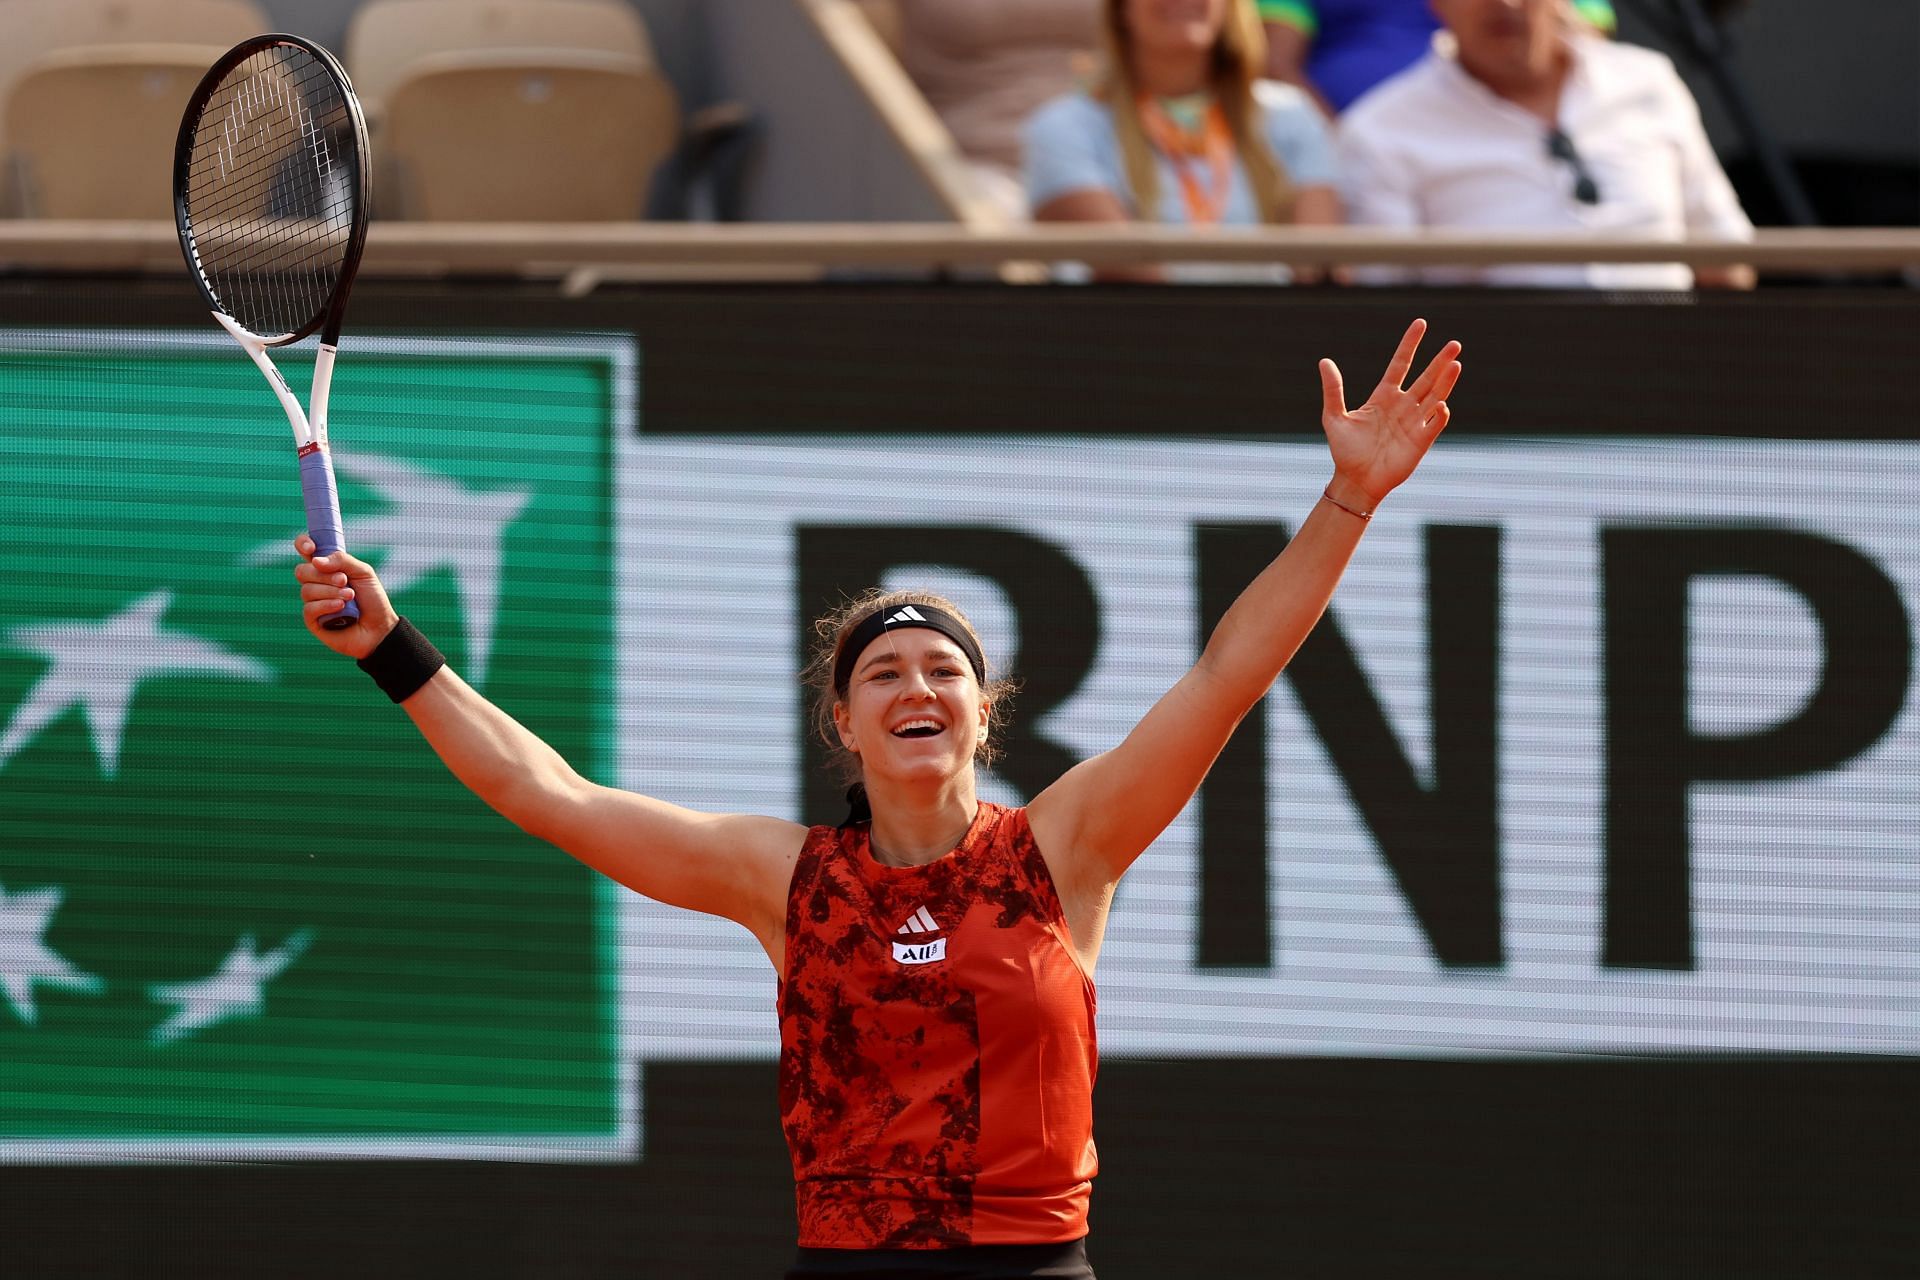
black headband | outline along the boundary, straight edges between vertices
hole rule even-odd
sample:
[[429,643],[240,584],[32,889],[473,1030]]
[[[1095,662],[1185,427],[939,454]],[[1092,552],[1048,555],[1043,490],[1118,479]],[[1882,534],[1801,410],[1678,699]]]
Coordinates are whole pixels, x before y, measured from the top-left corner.
[[891,605],[873,612],[850,630],[841,646],[834,666],[833,685],[836,694],[846,694],[853,665],[859,656],[876,638],[890,631],[913,627],[930,629],[940,632],[956,643],[967,658],[980,685],[985,686],[984,661],[979,647],[963,623],[953,615],[933,605],[918,603]]

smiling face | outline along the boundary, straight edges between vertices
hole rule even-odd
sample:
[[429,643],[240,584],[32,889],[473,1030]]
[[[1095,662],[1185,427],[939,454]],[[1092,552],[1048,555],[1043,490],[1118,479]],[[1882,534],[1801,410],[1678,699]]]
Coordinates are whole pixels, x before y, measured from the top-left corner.
[[834,719],[842,745],[857,756],[868,783],[880,778],[914,781],[951,777],[970,769],[987,727],[989,710],[970,664],[957,645],[938,631],[917,627],[897,628],[874,639],[855,660],[845,696],[835,704]]

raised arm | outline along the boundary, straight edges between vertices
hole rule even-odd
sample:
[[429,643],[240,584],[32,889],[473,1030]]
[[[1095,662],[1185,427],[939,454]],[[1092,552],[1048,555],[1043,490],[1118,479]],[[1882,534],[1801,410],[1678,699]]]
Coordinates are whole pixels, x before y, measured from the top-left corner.
[[1197,663],[1165,694],[1117,747],[1080,763],[1032,801],[1029,812],[1033,830],[1055,873],[1075,891],[1088,892],[1113,884],[1188,803],[1242,717],[1264,696],[1323,613],[1376,505],[1412,472],[1450,417],[1446,400],[1460,376],[1459,343],[1448,342],[1410,387],[1405,384],[1426,323],[1417,319],[1406,332],[1381,381],[1364,404],[1348,411],[1340,373],[1331,360],[1321,361],[1324,423],[1335,471],[1324,495],[1284,551],[1249,585],[1222,618]]
[[[607,876],[660,902],[734,919],[749,928],[778,962],[788,882],[806,831],[800,824],[764,817],[704,814],[582,778],[554,749],[461,679],[451,667],[443,667],[400,704],[443,762],[474,794],[524,831],[550,842]],[[357,659],[366,658],[393,632],[399,620],[373,569],[347,552],[314,558],[311,538],[296,539],[304,617],[309,630],[332,650]],[[359,625],[335,631],[320,625],[347,598],[358,599],[362,612]]]

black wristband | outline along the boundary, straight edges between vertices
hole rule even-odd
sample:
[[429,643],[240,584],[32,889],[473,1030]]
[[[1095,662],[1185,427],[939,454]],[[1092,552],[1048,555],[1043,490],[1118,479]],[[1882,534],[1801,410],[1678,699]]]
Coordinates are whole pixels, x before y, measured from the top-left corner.
[[405,617],[401,617],[394,628],[369,656],[356,662],[397,705],[412,695],[446,664],[445,656]]

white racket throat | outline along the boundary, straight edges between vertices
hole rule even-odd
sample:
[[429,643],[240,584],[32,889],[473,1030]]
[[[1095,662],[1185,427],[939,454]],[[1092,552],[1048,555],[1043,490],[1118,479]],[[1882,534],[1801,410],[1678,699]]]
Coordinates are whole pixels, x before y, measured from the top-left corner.
[[252,333],[221,311],[211,311],[214,318],[244,349],[264,375],[287,416],[293,432],[297,448],[302,454],[327,447],[327,411],[331,379],[337,352],[337,346],[321,343],[316,353],[311,394],[311,413],[305,410],[268,354],[271,342]]

